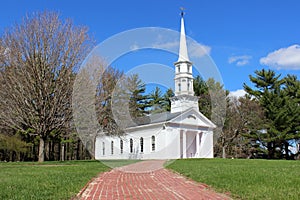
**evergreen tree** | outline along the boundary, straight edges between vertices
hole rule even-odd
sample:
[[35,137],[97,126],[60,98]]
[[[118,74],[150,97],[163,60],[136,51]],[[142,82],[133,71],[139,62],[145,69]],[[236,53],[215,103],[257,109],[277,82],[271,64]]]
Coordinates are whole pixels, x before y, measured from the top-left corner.
[[158,87],[156,87],[155,90],[150,93],[148,97],[149,98],[149,102],[148,104],[150,108],[150,113],[160,113],[164,111],[163,106],[164,97],[163,97],[161,89]]
[[139,75],[135,74],[130,76],[127,78],[127,86],[130,97],[130,101],[129,106],[130,113],[132,118],[135,118],[143,116],[146,112],[146,110],[148,106],[148,99],[147,95],[144,94],[146,89],[146,86],[138,76]]
[[163,100],[162,100],[161,104],[163,111],[171,111],[171,103],[170,98],[174,96],[174,93],[172,89],[170,87],[165,93],[163,96]]
[[284,105],[284,109],[286,113],[286,115],[284,115],[286,122],[285,134],[282,143],[283,141],[283,146],[284,150],[286,153],[286,159],[289,159],[288,148],[290,144],[290,142],[295,142],[299,140],[300,136],[300,105],[299,107],[300,99],[300,82],[295,75],[288,75],[282,80],[284,81],[283,96],[286,100],[286,104]]
[[[288,149],[290,141],[299,138],[300,108],[299,107],[299,82],[295,76],[288,75],[288,76],[280,80],[280,75],[276,75],[274,71],[270,70],[264,70],[255,71],[256,77],[250,75],[250,79],[255,85],[256,89],[253,89],[244,84],[245,91],[252,96],[256,98],[264,109],[267,120],[264,125],[265,129],[263,130],[257,130],[250,133],[249,136],[257,140],[268,149],[268,158],[281,157],[284,151],[287,159],[289,158],[289,151]],[[282,151],[278,151],[279,148]]]
[[210,119],[211,117],[211,105],[210,96],[207,84],[206,83],[203,79],[203,78],[198,75],[194,80],[193,82],[194,94],[195,96],[199,97],[198,103],[199,105],[199,111],[203,114],[208,118]]

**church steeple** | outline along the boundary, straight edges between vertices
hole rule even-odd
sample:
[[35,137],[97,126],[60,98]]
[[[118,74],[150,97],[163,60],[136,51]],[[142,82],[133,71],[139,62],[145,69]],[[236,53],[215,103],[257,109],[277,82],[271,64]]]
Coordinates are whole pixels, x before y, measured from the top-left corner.
[[182,11],[181,18],[181,27],[180,38],[179,53],[177,62],[174,63],[175,67],[175,96],[184,95],[194,95],[193,86],[192,65],[192,64],[189,60],[187,47],[184,22],[184,16]]
[[194,96],[193,82],[192,69],[192,62],[189,60],[187,46],[185,31],[184,17],[184,13],[181,11],[181,19],[180,38],[179,53],[177,62],[174,63],[175,67],[175,76],[174,80],[175,84],[175,97],[170,98],[171,102],[171,113],[182,112],[188,109],[195,108],[193,109],[199,110],[198,105],[198,98]]
[[188,53],[187,50],[186,39],[184,23],[184,14],[182,11],[181,16],[181,25],[180,38],[180,42],[179,53],[178,62],[181,61],[189,61]]

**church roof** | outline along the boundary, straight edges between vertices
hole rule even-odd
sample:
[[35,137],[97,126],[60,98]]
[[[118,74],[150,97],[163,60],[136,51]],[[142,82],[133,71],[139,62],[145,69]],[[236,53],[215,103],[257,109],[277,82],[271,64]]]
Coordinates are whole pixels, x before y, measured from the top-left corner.
[[164,113],[160,113],[152,114],[148,116],[141,117],[133,119],[133,121],[127,125],[127,128],[135,127],[143,125],[148,125],[163,122],[169,121],[175,118],[181,114],[183,113],[181,112],[172,113],[168,112],[162,112]]

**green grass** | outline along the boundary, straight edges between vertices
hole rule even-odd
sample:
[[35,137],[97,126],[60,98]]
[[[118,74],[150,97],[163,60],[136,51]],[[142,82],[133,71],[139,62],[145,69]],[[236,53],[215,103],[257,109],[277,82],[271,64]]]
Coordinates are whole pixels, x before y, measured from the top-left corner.
[[97,161],[67,161],[65,162],[45,162],[41,164],[39,163],[0,163],[0,199],[14,199],[19,200],[26,199],[69,199],[77,194],[93,176],[94,177],[101,172],[109,170],[108,167]]
[[233,198],[250,199],[299,199],[300,195],[300,161],[272,160],[256,160],[222,159],[187,159],[183,160],[177,160],[166,167],[178,172],[196,181],[205,183],[219,192],[229,192]]

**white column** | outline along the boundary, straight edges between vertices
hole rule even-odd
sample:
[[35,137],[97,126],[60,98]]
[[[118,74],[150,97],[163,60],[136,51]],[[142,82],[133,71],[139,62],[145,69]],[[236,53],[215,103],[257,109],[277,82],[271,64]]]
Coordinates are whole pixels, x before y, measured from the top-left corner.
[[199,149],[200,151],[200,135],[199,137],[200,133],[197,132],[196,135],[196,156],[194,156],[198,158],[200,154]]
[[183,130],[183,145],[182,143],[183,149],[183,158],[187,158],[186,145],[186,131]]

